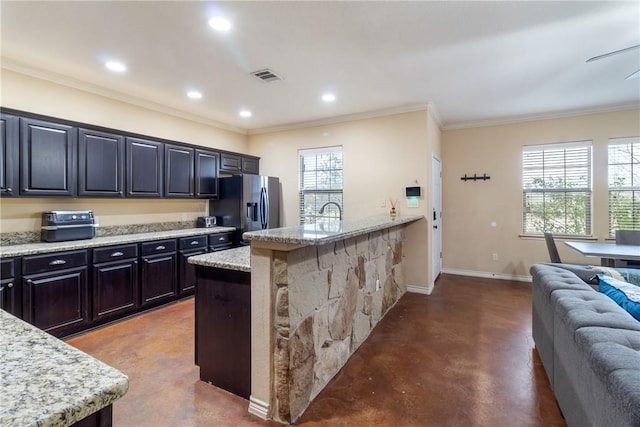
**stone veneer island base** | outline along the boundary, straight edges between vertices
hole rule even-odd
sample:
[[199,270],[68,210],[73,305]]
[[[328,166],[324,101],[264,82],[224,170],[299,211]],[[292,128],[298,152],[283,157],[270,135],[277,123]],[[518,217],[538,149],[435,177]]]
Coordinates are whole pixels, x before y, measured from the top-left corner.
[[285,423],[295,422],[313,399],[342,367],[361,344],[384,315],[406,291],[403,249],[407,224],[424,218],[424,216],[400,217],[399,218],[379,217],[337,222],[333,224],[294,227],[245,233],[244,238],[251,240],[252,370],[252,385],[249,411],[261,417]]

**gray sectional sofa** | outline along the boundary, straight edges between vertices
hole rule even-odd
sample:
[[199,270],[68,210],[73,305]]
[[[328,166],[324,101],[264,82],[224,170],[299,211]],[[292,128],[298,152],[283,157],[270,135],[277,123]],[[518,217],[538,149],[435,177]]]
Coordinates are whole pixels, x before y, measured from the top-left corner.
[[541,359],[560,408],[569,426],[612,426],[629,426],[640,427],[640,323],[608,297],[600,293],[587,283],[597,272],[590,273],[588,267],[536,264],[531,269],[532,279],[532,331],[537,351]]

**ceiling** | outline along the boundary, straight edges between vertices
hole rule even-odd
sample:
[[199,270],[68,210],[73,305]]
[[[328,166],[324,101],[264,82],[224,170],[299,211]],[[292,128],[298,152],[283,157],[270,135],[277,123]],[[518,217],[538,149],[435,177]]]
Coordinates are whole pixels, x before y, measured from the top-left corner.
[[[0,4],[1,24],[1,58],[3,67],[193,119],[252,133],[344,118],[423,109],[429,104],[445,129],[537,117],[628,108],[640,105],[640,78],[623,79],[640,67],[640,48],[586,64],[587,58],[640,44],[640,2],[587,1],[479,2],[310,2],[214,2],[192,1],[155,2],[93,1],[32,2],[3,0]],[[207,23],[214,14],[224,14],[233,24],[227,33],[215,32]],[[267,84],[250,76],[249,72],[269,67],[284,80]],[[104,68],[103,61],[115,58],[127,63],[127,72],[116,74]],[[320,96],[329,90],[337,96],[336,102],[324,103]],[[198,100],[188,99],[185,92],[197,88],[204,96]],[[237,114],[242,109],[251,109],[253,116],[245,119]]]

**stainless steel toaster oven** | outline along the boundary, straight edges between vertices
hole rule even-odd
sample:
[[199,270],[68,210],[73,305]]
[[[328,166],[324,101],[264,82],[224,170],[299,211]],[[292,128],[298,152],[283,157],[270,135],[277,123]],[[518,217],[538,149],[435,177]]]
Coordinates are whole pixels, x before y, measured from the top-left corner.
[[89,210],[85,211],[50,211],[42,213],[41,240],[45,242],[57,242],[73,240],[90,239],[95,237],[95,222],[93,212]]

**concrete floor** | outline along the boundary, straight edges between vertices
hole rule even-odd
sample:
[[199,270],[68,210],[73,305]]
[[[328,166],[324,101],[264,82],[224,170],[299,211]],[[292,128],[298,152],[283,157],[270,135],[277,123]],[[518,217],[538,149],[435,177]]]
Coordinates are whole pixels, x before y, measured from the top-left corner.
[[[308,426],[565,426],[531,337],[531,294],[530,283],[441,275],[432,295],[406,294],[381,322],[345,366],[316,398],[296,424]],[[114,427],[211,426],[233,426],[276,425],[247,414],[247,401],[199,381],[198,368],[194,365],[193,300],[187,300],[66,340],[72,345],[125,372],[130,377],[130,389],[126,396],[114,404]]]

